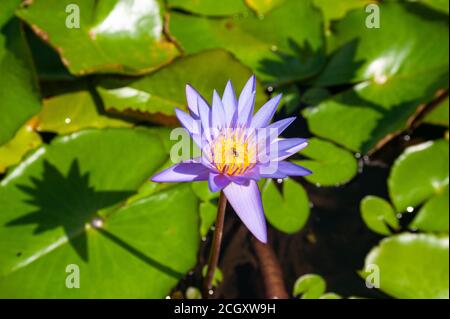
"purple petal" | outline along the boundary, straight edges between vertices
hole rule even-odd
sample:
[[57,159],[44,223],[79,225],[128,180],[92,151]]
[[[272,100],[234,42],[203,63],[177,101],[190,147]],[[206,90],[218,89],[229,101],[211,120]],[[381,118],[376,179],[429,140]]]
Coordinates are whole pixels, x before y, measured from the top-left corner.
[[252,93],[255,92],[256,88],[256,79],[255,75],[252,75],[247,82],[240,94],[238,104],[238,109],[242,109],[247,103],[247,100],[251,98]]
[[197,145],[201,148],[203,148],[202,147],[201,124],[199,120],[197,120],[193,119],[190,115],[183,111],[177,108],[176,107],[175,112],[177,117],[183,127],[187,130],[191,137]]
[[199,98],[198,101],[199,114],[200,116],[202,129],[203,129],[204,136],[210,143],[212,139],[211,136],[211,110],[209,106],[203,99]]
[[212,108],[212,127],[217,130],[220,131],[221,128],[225,127],[225,114],[224,107],[220,98],[215,89],[213,93]]
[[198,106],[198,102],[197,102],[200,95],[193,87],[188,84],[186,86],[186,96],[189,110],[194,114],[197,116],[199,116]]
[[[271,161],[274,160],[280,161],[296,153],[308,145],[307,139],[299,138],[289,138],[285,139],[281,139],[273,143],[267,151],[268,157]],[[273,144],[276,143],[276,145]]]
[[295,117],[290,117],[273,123],[266,127],[269,131],[273,130],[275,131],[278,137],[293,121],[297,118]]
[[279,171],[280,171],[284,173],[288,176],[304,176],[312,174],[313,173],[309,170],[303,167],[293,163],[286,161],[280,161],[279,163],[278,161]]
[[257,183],[252,180],[247,186],[231,183],[226,187],[224,188],[224,192],[228,200],[235,211],[242,221],[254,236],[263,243],[267,243],[267,232],[260,192]]
[[266,127],[274,115],[277,109],[277,108],[282,96],[280,93],[279,95],[278,95],[271,99],[261,107],[255,115],[252,120],[251,127],[255,128]]
[[306,176],[312,174],[311,171],[301,166],[286,161],[282,161],[278,162],[276,161],[265,164],[258,165],[258,178],[272,178],[276,179],[285,178],[289,176]]
[[211,173],[209,175],[208,184],[209,188],[212,192],[216,192],[221,190],[227,186],[229,183],[230,185],[230,180],[225,176],[221,174]]
[[223,102],[227,125],[230,125],[235,119],[235,114],[237,109],[237,105],[236,96],[231,81],[228,81],[223,94],[222,102]]
[[202,164],[201,163],[189,161],[176,164],[165,170],[153,176],[151,179],[154,182],[185,182],[200,181],[207,180],[209,176],[209,169]]
[[281,133],[295,120],[295,117],[291,117],[273,123],[265,128],[260,128],[256,129],[257,135],[257,147],[259,151],[263,152],[272,142],[276,140]]
[[246,102],[243,106],[239,106],[238,111],[238,124],[242,125],[247,126],[251,119],[253,114],[255,99],[255,93],[257,92],[252,92]]

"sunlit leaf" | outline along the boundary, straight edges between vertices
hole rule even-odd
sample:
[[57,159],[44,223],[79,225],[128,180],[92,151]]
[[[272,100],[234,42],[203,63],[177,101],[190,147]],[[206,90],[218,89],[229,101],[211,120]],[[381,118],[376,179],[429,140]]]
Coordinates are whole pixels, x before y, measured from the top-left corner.
[[[235,87],[241,89],[251,75],[251,71],[240,63],[226,51],[220,50],[212,50],[180,59],[159,71],[136,80],[126,80],[106,79],[100,82],[97,88],[107,110],[126,111],[154,114],[162,114],[168,116],[174,116],[175,107],[186,109],[185,87],[187,83],[191,84],[211,103],[213,91],[216,88],[221,95],[228,79],[232,80]],[[261,106],[266,99],[263,87],[257,82],[257,97],[256,104]],[[205,61],[214,61],[214,63],[205,63]]]
[[377,143],[387,135],[405,129],[409,118],[416,110],[419,105],[432,99],[437,89],[448,87],[448,22],[419,4],[403,4],[388,2],[380,5],[382,28],[363,28],[367,14],[362,10],[352,11],[335,25],[335,33],[329,37],[329,45],[332,51],[331,59],[315,84],[325,86],[351,83],[358,83],[355,87],[324,101],[319,106],[305,110],[304,114],[307,118],[310,130],[316,135],[332,140],[353,150],[365,153],[372,149]]
[[27,124],[20,128],[19,130],[14,137],[14,138],[5,144],[0,146],[0,173],[4,173],[7,168],[20,162],[23,156],[30,151],[38,147],[42,142],[39,134],[34,131],[32,125]]
[[409,227],[418,229],[429,232],[448,232],[449,228],[449,189],[448,184],[443,191],[432,198],[424,204]]
[[268,180],[267,184],[263,187],[262,196],[263,204],[266,218],[275,228],[286,233],[294,233],[300,230],[305,224],[310,214],[309,201],[306,192],[301,185],[290,179],[285,179],[282,184],[282,194],[277,188],[275,184],[272,180]]
[[[71,73],[78,75],[90,73],[111,73],[136,74],[147,72],[166,64],[179,54],[175,45],[167,40],[163,33],[163,20],[164,8],[161,0],[121,0],[107,1],[75,0],[49,0],[47,1],[34,1],[28,6],[18,11],[17,14],[28,23],[41,38],[49,43],[60,55],[64,63]],[[80,24],[77,24],[77,16]]]
[[312,76],[318,72],[324,63],[322,30],[320,13],[312,7],[310,0],[288,0],[282,5],[271,11],[267,16],[260,18],[253,14],[249,14],[245,17],[235,17],[220,19],[211,19],[178,13],[172,13],[170,20],[170,31],[187,53],[195,53],[206,49],[219,48],[227,49],[245,64],[251,67],[262,81],[268,83],[284,83],[307,78]]
[[57,96],[44,101],[44,105],[38,117],[38,125],[37,129],[40,131],[55,132],[60,134],[64,134],[74,132],[84,128],[122,127],[129,127],[131,124],[122,120],[113,118],[101,113],[100,106],[95,103],[94,99],[88,91],[78,91]]
[[294,162],[311,170],[313,174],[304,177],[312,183],[327,186],[333,186],[345,183],[349,181],[357,174],[358,164],[356,159],[353,154],[329,142],[316,138],[312,138],[308,140],[308,147],[302,150],[300,154],[309,158],[305,160],[295,160]]
[[301,296],[301,299],[319,299],[325,292],[326,288],[326,284],[324,280],[321,276],[314,274],[307,274],[298,278],[294,284],[293,293],[294,296],[299,297]]
[[[43,298],[106,298],[110,297],[147,298],[163,298],[185,273],[195,264],[199,239],[198,226],[197,200],[188,184],[180,185],[123,206],[124,201],[167,160],[167,154],[158,135],[147,129],[102,129],[98,130],[87,130],[56,139],[49,145],[41,147],[7,175],[0,185],[0,240],[9,244],[0,246],[0,297]],[[67,289],[68,265],[78,266],[80,277],[80,289]],[[99,214],[104,209],[108,210],[109,214]]]
[[[376,265],[379,270],[380,289],[391,296],[398,298],[419,299],[438,298],[449,299],[449,240],[448,236],[437,236],[430,234],[413,234],[405,233],[387,238],[381,241],[378,247],[373,248],[366,258],[365,263],[366,270],[369,265]],[[363,273],[365,277],[376,273]]]
[[440,140],[432,142],[428,142],[407,148],[401,156],[397,159],[392,168],[388,182],[390,197],[397,211],[402,212],[406,211],[409,207],[413,208],[436,195],[441,194],[449,184],[449,170],[448,166],[449,160],[449,145],[447,140]]
[[394,229],[399,229],[399,223],[394,210],[390,203],[383,199],[375,196],[366,196],[361,202],[360,206],[361,216],[367,227],[377,233],[385,235],[389,235],[392,233],[388,225]]

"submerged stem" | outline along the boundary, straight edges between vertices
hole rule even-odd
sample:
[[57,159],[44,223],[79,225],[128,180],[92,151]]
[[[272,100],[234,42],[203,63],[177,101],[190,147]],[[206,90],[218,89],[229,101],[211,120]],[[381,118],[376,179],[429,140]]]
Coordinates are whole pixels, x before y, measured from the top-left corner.
[[203,286],[203,294],[206,299],[210,296],[210,291],[212,288],[212,284],[219,257],[222,238],[225,212],[227,201],[226,197],[221,190],[220,194],[214,234],[210,252],[206,275],[204,279]]

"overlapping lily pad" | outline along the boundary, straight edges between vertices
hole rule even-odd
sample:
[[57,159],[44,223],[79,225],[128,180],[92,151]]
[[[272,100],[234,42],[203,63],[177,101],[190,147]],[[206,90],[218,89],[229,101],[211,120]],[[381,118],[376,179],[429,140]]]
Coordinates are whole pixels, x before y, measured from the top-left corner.
[[[429,298],[435,299],[438,298],[449,299],[449,240],[448,235],[444,236],[438,236],[430,234],[413,234],[405,233],[387,238],[381,241],[381,243],[370,252],[365,261],[365,269],[373,269],[368,265],[376,265],[379,271],[380,289],[391,296],[398,298],[412,298],[416,299]],[[364,276],[375,275],[371,272],[363,273]]]
[[[161,114],[167,116],[173,116],[175,107],[186,109],[185,85],[189,83],[199,91],[207,100],[211,102],[213,90],[217,89],[220,93],[225,87],[227,80],[231,79],[236,89],[241,89],[251,75],[251,71],[240,63],[230,54],[222,50],[211,50],[180,59],[159,71],[136,80],[127,80],[105,79],[99,83],[97,89],[104,103],[105,109],[110,110],[154,114]],[[257,92],[256,105],[261,106],[266,99],[262,86],[257,82]],[[214,61],[214,63],[206,63],[206,61]]]
[[309,201],[306,192],[301,185],[290,179],[285,179],[282,184],[282,192],[281,194],[272,180],[268,180],[262,191],[262,197],[265,215],[270,223],[276,228],[286,233],[294,233],[300,230],[305,224],[310,214]]
[[49,42],[60,55],[64,63],[73,74],[80,75],[90,73],[112,73],[135,74],[147,72],[166,64],[179,54],[175,45],[167,40],[163,33],[163,21],[164,7],[160,0],[127,0],[103,1],[97,2],[89,0],[50,0],[48,1],[34,1],[28,6],[18,11],[17,14],[28,23],[41,38]]
[[311,159],[305,160],[298,160],[294,162],[307,168],[314,173],[305,177],[305,179],[315,184],[326,186],[334,186],[348,182],[357,174],[358,164],[356,159],[353,154],[329,142],[316,138],[312,138],[308,140],[308,147],[302,150],[301,154]]
[[40,131],[53,132],[63,134],[74,132],[84,128],[122,127],[130,127],[132,124],[128,122],[101,114],[101,106],[95,104],[94,99],[88,91],[78,91],[59,95],[44,101],[43,108],[38,117],[38,125],[37,129]]
[[[56,297],[60,298],[77,297],[164,297],[170,289],[195,263],[199,238],[198,227],[197,200],[189,185],[180,185],[123,206],[124,201],[168,159],[160,137],[153,131],[142,129],[103,129],[84,131],[56,139],[50,145],[41,147],[7,175],[0,185],[0,240],[9,244],[0,246],[0,295],[4,297]],[[79,270],[80,288],[76,289],[67,286],[68,271],[74,264]]]
[[[353,150],[366,153],[387,135],[405,128],[407,120],[416,110],[420,103],[430,101],[437,89],[448,87],[448,22],[436,13],[419,4],[389,3],[380,4],[382,28],[364,28],[367,15],[363,10],[352,11],[334,26],[335,32],[328,40],[332,56],[326,68],[315,83],[325,86],[349,83],[360,83],[352,89],[322,102],[318,107],[306,110],[304,114],[307,118],[311,131],[316,135],[330,139]],[[421,10],[421,14],[416,13]]]
[[172,13],[170,19],[170,32],[177,40],[187,53],[195,53],[206,49],[219,48],[224,48],[235,54],[238,59],[253,69],[261,80],[267,83],[283,83],[307,78],[312,76],[319,71],[324,62],[323,51],[323,38],[320,13],[314,8],[309,0],[300,1],[288,0],[282,5],[272,10],[267,16],[260,18],[253,14],[243,17],[235,17],[220,19],[211,19],[179,13]]
[[25,40],[23,31],[18,20],[14,19],[2,26],[0,24],[0,91],[0,145],[4,144],[16,134],[20,127],[40,109],[40,98],[32,61],[28,46]]
[[25,124],[16,134],[12,139],[3,145],[0,146],[0,173],[4,173],[7,168],[20,162],[23,156],[28,152],[38,147],[42,142],[39,134],[34,131],[33,127],[29,124]]

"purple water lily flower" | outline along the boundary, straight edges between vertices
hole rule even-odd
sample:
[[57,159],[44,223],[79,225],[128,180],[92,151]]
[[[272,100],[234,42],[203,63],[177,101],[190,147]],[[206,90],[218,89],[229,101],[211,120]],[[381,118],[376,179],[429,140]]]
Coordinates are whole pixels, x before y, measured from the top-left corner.
[[186,87],[187,100],[190,114],[176,108],[176,114],[183,127],[187,130],[194,141],[203,153],[200,157],[176,164],[152,177],[153,182],[177,182],[208,181],[210,190],[214,192],[222,190],[231,205],[242,221],[255,237],[262,242],[267,243],[267,232],[260,192],[256,181],[262,178],[284,178],[288,176],[304,176],[312,173],[305,168],[284,160],[307,146],[307,140],[300,138],[289,138],[283,139],[278,137],[296,118],[291,117],[269,124],[276,111],[281,98],[281,94],[271,99],[259,109],[257,113],[253,116],[256,88],[256,78],[251,76],[237,100],[232,84],[228,81],[222,99],[214,90],[211,108],[195,89],[188,85]]

